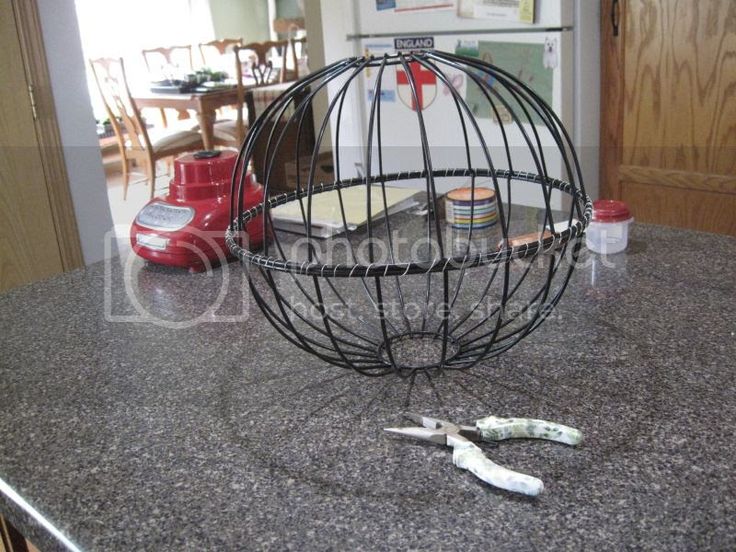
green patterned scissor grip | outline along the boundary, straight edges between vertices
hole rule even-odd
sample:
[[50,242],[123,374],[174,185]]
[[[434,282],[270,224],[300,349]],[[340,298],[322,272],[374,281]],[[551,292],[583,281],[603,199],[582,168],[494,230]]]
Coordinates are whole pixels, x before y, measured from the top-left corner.
[[455,466],[469,471],[482,480],[491,485],[511,492],[515,492],[531,496],[538,496],[544,488],[543,482],[538,478],[514,471],[497,464],[485,456],[483,452],[478,446],[469,442],[465,444],[455,446],[453,450],[453,462]]
[[506,418],[490,416],[476,421],[475,425],[479,431],[483,440],[488,441],[499,441],[514,438],[529,438],[550,440],[570,445],[578,445],[582,440],[582,433],[577,429],[545,420],[522,418]]

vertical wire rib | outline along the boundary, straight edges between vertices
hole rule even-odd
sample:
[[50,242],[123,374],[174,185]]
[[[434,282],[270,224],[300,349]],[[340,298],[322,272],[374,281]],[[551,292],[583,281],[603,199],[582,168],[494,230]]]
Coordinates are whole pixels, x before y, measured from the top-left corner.
[[[314,178],[317,160],[326,129],[330,121],[330,116],[336,104],[336,97],[330,104],[321,124],[316,142],[313,147],[307,185],[308,195],[308,202],[306,226],[309,248],[308,259],[310,263],[313,261],[312,254],[313,249],[311,232],[312,210],[314,187]],[[324,327],[335,350],[344,361],[354,366],[348,359],[338,343],[332,331],[329,318],[326,311],[320,283],[321,278],[315,275],[312,279],[313,284],[317,298],[317,306],[321,314]],[[348,80],[344,90],[346,91],[350,81]],[[360,67],[353,75],[353,77],[360,71]],[[303,214],[303,204],[302,206],[302,216]]]
[[[264,160],[265,174],[264,198],[267,197],[270,181],[270,175],[280,146],[289,128],[298,116],[299,124],[297,134],[297,149],[301,133],[304,118],[315,95],[328,84],[329,80],[323,80],[316,89],[310,92],[306,99],[296,108],[283,127],[272,149],[273,139],[277,126],[290,102],[284,103],[280,110],[279,115],[272,127],[269,136],[269,146],[266,151],[272,151],[272,155]],[[274,297],[280,309],[285,305],[300,319],[314,329],[316,327],[295,309],[279,292],[271,274],[264,276],[274,292]],[[295,275],[289,273],[294,283],[311,305],[316,307],[322,312],[319,306],[309,294]],[[334,78],[337,74],[341,74],[350,68],[355,68],[353,77],[360,73],[360,67],[354,67],[361,64],[358,58],[352,64],[338,69],[330,76]],[[344,326],[341,322],[334,320],[336,325],[351,335],[371,344],[376,344],[369,339]],[[264,222],[269,219],[273,233],[274,242],[282,258],[286,258],[277,233],[269,216]],[[297,190],[300,191],[300,173],[297,177]],[[346,342],[357,348],[363,348],[360,344]],[[345,300],[338,294],[339,298],[344,305],[348,306]],[[313,245],[310,241],[309,246],[311,252]],[[302,204],[302,216],[304,221],[304,212]],[[294,328],[295,334],[299,337],[299,333]],[[324,130],[324,124],[320,136],[320,140]],[[289,321],[288,317],[284,318]]]
[[269,321],[279,333],[294,345],[316,356],[321,359],[341,367],[348,368],[350,367],[341,363],[337,358],[326,355],[313,348],[312,345],[319,345],[319,344],[299,334],[288,321],[288,316],[283,321],[265,301],[255,285],[253,279],[249,277],[249,286],[258,306]]
[[[242,230],[241,220],[244,208],[243,201],[248,163],[252,161],[255,149],[256,139],[265,129],[267,124],[271,122],[271,129],[264,158],[264,173],[262,209],[262,229],[264,237],[264,253],[268,255],[268,224],[273,229],[273,223],[268,202],[269,197],[271,168],[275,158],[275,153],[278,149],[289,126],[293,120],[301,111],[297,108],[284,127],[275,146],[273,142],[273,137],[285,111],[298,95],[309,90],[309,85],[323,76],[328,75],[323,84],[329,79],[342,72],[344,68],[357,63],[357,59],[333,64],[304,80],[299,82],[292,86],[266,108],[263,114],[259,116],[240,150],[237,164],[241,162],[241,171],[238,176],[238,198],[237,202],[238,216],[238,228]],[[312,97],[313,93],[303,101],[302,110],[306,108]],[[233,189],[231,200],[235,194]],[[236,186],[233,179],[233,188]],[[268,154],[273,151],[272,155]]]
[[[514,170],[510,151],[510,147],[506,131],[504,126],[501,122],[501,118],[495,103],[489,98],[490,104],[493,111],[499,124],[507,160],[509,172],[507,178],[507,200],[508,202],[506,224],[510,226],[511,214],[511,174]],[[453,332],[461,327],[477,310],[484,301],[488,291],[497,273],[497,267],[494,267],[481,295],[480,293],[480,298],[459,321],[455,322],[451,331]],[[462,278],[464,274],[464,269],[461,273],[455,293],[450,308],[454,307],[457,298],[459,294]],[[449,88],[452,95],[459,110],[459,102],[465,103],[453,86]],[[496,196],[497,205],[503,201],[501,197]],[[441,63],[448,65],[446,61],[440,60],[435,60]],[[475,177],[470,184],[475,186]],[[469,232],[468,242],[470,242],[471,237]],[[442,75],[447,79],[446,75],[442,71]],[[472,216],[471,218],[471,229],[472,227]],[[463,130],[465,134],[465,128]]]
[[[237,227],[239,231],[243,231],[242,218],[244,207],[243,201],[247,174],[247,166],[253,155],[255,148],[255,139],[265,128],[270,121],[272,126],[269,138],[269,148],[278,122],[289,105],[299,92],[306,90],[310,84],[326,74],[342,71],[343,66],[350,65],[350,60],[338,63],[333,64],[309,78],[292,86],[274,102],[268,106],[264,112],[257,120],[252,130],[241,149],[236,167],[240,164],[241,169],[239,174],[235,172],[232,189],[236,186],[235,177],[238,177],[237,212],[238,210]],[[333,363],[337,359],[321,354],[311,346],[319,343],[307,340],[293,325],[284,308],[282,297],[274,281],[271,273],[259,267],[259,272],[272,290],[280,311],[283,318],[279,318],[270,308],[249,279],[256,301],[272,323],[280,331],[282,325],[289,330],[298,341],[300,347],[324,359],[329,358]],[[266,230],[266,221],[271,219],[268,209],[268,193],[270,182],[270,166],[264,175],[264,188],[262,204],[263,212],[264,246],[267,250],[268,234]],[[273,150],[279,149],[277,143]],[[231,201],[236,194],[232,193]]]
[[[543,175],[544,180],[542,186],[545,202],[546,217],[551,217],[548,193],[544,193],[547,176],[546,170],[534,149],[534,145],[523,127],[522,123],[509,104],[497,91],[484,80],[479,79],[476,75],[461,66],[456,66],[473,79],[479,87],[489,103],[493,104],[488,93],[494,95],[510,113],[527,144],[534,160],[539,174]],[[509,282],[507,280],[509,273],[505,268],[504,273],[503,293],[500,308],[495,311],[500,315],[496,321],[500,322],[503,318],[509,298],[508,293]],[[480,358],[485,356],[492,348],[498,336],[500,329],[505,326],[497,323],[491,334],[492,338]],[[521,102],[517,99],[526,115],[529,122],[534,129],[530,115]],[[487,73],[495,77],[492,66],[481,67]],[[506,241],[508,233],[508,226],[505,225],[504,238]],[[484,323],[492,318],[493,312],[484,321]],[[541,145],[537,139],[537,144],[541,149]],[[511,204],[511,198],[509,194],[509,201]]]
[[[551,287],[553,279],[563,259],[567,248],[566,243],[556,266],[554,262],[554,255],[550,256],[549,261],[550,265],[545,286],[537,295],[534,300],[541,294],[543,297],[533,318],[521,329],[505,335],[504,340],[516,336],[503,350],[511,347],[539,325],[538,320],[542,319],[549,315],[550,307],[554,305],[561,295],[557,294],[549,304],[545,303]],[[529,112],[520,97],[526,91],[522,87],[522,92],[517,92],[513,82],[507,79],[498,77],[497,80],[503,84],[525,114],[535,136],[536,143],[539,149],[543,181],[546,185],[549,180],[541,141]],[[525,97],[524,99],[544,122],[547,129],[557,144],[568,173],[570,172],[569,163],[566,157],[564,146],[555,126],[548,116],[551,111],[538,97]],[[554,223],[551,212],[550,197],[551,190],[548,186],[543,184],[542,189],[545,200],[545,218],[540,237],[541,243],[545,224],[549,223],[550,232],[554,233]],[[515,318],[519,317],[530,308],[532,304],[527,304]],[[571,226],[572,213],[568,217],[568,226]],[[567,279],[564,280],[563,287],[567,285]],[[513,109],[507,107],[513,116]],[[514,320],[509,320],[504,326],[509,324]],[[572,272],[568,272],[568,278]],[[573,204],[578,204],[574,200]]]
[[[535,260],[542,251],[540,247],[531,258],[526,260],[527,265],[522,275],[518,280],[514,288],[509,294],[509,299],[513,296],[521,286],[532,268]],[[538,291],[527,303],[518,314],[517,317],[526,313],[537,300],[541,296],[549,291],[547,285]],[[555,255],[549,255],[551,263],[556,256],[558,261],[554,268],[555,274],[566,257],[566,253],[569,242],[567,242],[559,253]],[[477,336],[469,340],[465,340],[466,345],[479,341],[490,335],[486,333]],[[459,338],[463,338],[481,325],[477,324],[459,336]],[[558,293],[547,305],[554,305],[559,299],[561,293]],[[515,330],[504,337],[507,338],[517,334],[525,328]],[[477,350],[479,346],[466,347],[466,352]],[[577,258],[577,251],[573,252],[572,269]],[[505,327],[513,323],[512,318],[502,325]],[[571,273],[570,269],[563,284],[566,285],[567,279]],[[536,325],[534,318],[528,326]],[[575,243],[580,243],[580,238],[575,238]]]
[[[506,79],[516,82],[521,90],[523,90],[529,97],[533,99],[532,105],[537,105],[555,122],[555,126],[561,133],[565,140],[566,150],[562,151],[566,163],[569,161],[565,152],[569,153],[575,167],[575,172],[569,171],[570,182],[574,190],[580,189],[581,195],[581,199],[580,203],[584,204],[588,201],[588,196],[585,190],[579,160],[572,141],[560,118],[533,89],[522,82],[517,80],[511,73],[496,66],[492,68]],[[441,53],[446,57],[458,60],[473,66],[478,66],[477,60],[453,54],[445,53]]]
[[[336,104],[337,97],[330,104],[321,126],[318,138],[314,147],[311,162],[308,186],[308,215],[307,224],[308,240],[311,240],[311,227],[312,199],[314,187],[314,174],[316,167],[317,158],[327,125],[329,123],[330,115]],[[320,278],[314,275],[313,282],[318,299],[318,307],[323,317],[323,322],[328,333],[338,354],[344,358],[344,354],[335,340],[330,327],[329,320],[326,314],[319,282]],[[386,336],[385,325],[382,317],[382,329],[384,337]],[[383,308],[379,298],[379,315],[381,315]],[[313,261],[310,254],[309,262]]]
[[[489,148],[477,122],[469,107],[466,102],[462,101],[461,105],[463,109],[468,115],[468,119],[479,138],[484,157],[490,171],[496,197],[501,197],[500,189],[494,163],[490,157]],[[500,207],[498,214],[502,228],[504,241],[508,240],[508,230],[506,222],[505,210]],[[461,71],[472,78],[477,79],[471,72],[455,63],[448,63],[448,64]],[[433,59],[440,53],[436,51],[430,51],[427,55]]]
[[[266,122],[273,117],[283,102],[289,101],[291,94],[304,90],[313,82],[327,75],[334,70],[339,70],[352,62],[351,58],[333,63],[297,82],[272,103],[268,105],[262,114],[255,121],[238,153],[231,185],[230,208],[230,220],[234,230],[242,231],[242,218],[244,210],[243,199],[247,165],[252,158],[255,149],[256,141],[260,136],[261,131]],[[267,213],[268,205],[268,196],[264,193],[262,204],[263,213]],[[237,212],[237,218],[233,216]]]
[[[501,196],[495,169],[490,153],[485,140],[476,120],[473,116],[467,103],[461,101],[461,105],[468,114],[469,119],[474,129],[480,140],[486,162],[492,175],[496,197],[501,197]],[[504,267],[504,279],[502,288],[503,292],[500,309],[492,339],[488,346],[488,350],[493,345],[499,330],[507,302],[507,297],[509,282],[509,266],[507,261]],[[502,227],[504,243],[507,243],[508,237],[508,229],[502,203],[498,203],[498,214]],[[465,69],[466,74],[476,77]],[[483,358],[479,357],[476,362]]]
[[[492,75],[507,83],[515,83],[516,88],[526,98],[528,103],[543,120],[547,128],[553,136],[562,135],[565,142],[555,139],[559,149],[569,177],[572,190],[581,192],[581,201],[577,202],[578,216],[583,217],[579,205],[587,203],[588,197],[584,187],[579,161],[571,139],[560,118],[533,89],[517,79],[508,72],[498,67],[481,63],[475,59],[442,52],[432,52],[443,58],[468,65]],[[569,164],[569,157],[573,158],[574,172]]]
[[[532,90],[522,83],[522,87],[531,97],[530,104],[535,110],[540,109],[544,114],[543,119],[549,132],[553,137],[560,151],[573,192],[573,199],[568,217],[568,228],[572,223],[573,214],[576,210],[582,221],[583,215],[580,209],[582,204],[586,204],[588,200],[584,187],[579,162],[570,137],[556,113]],[[573,248],[567,272],[564,276],[557,293],[550,301],[549,305],[556,305],[568,284],[570,277],[576,265],[581,245],[582,235],[573,236]],[[538,327],[548,314],[548,308],[543,315],[533,320],[529,323],[523,337]],[[567,241],[560,254],[560,261],[554,270],[556,274],[571,242]],[[575,194],[577,192],[576,179],[580,184],[581,197],[579,201]],[[568,152],[573,159],[575,171],[570,167]]]
[[[358,265],[358,259],[353,246],[352,242],[349,238],[350,230],[348,226],[341,189],[342,179],[341,181],[340,156],[339,158],[342,116],[342,112],[346,95],[347,88],[335,97],[340,96],[337,114],[335,137],[336,161],[336,178],[338,199],[343,230],[348,237],[347,242],[350,253],[354,264]],[[379,312],[378,304],[371,293],[366,282],[364,276],[359,276],[361,284],[368,299],[377,313]],[[373,58],[369,58],[365,65],[369,66]],[[392,325],[392,329],[398,333],[396,329]]]
[[[470,224],[468,230],[467,243],[465,251],[465,257],[469,254],[471,244],[474,221],[476,178],[472,166],[470,147],[467,129],[460,103],[459,95],[445,75],[439,68],[422,57],[415,56],[416,62],[433,73],[447,86],[451,93],[461,126],[467,167],[471,175],[471,201]],[[440,368],[444,367],[447,356],[447,348],[449,333],[449,316],[457,298],[461,287],[465,271],[464,265],[459,274],[451,305],[449,297],[449,274],[446,269],[443,273],[443,299],[441,317],[441,321],[434,333],[437,337],[442,330],[442,348],[440,364]],[[442,238],[437,236],[441,243]]]
[[[499,330],[510,324],[510,323],[520,315],[518,315],[512,319],[507,319],[507,321],[499,326],[498,323],[493,330],[482,336],[487,338],[490,334],[492,338],[481,355],[481,358],[485,357],[492,349],[495,342],[498,338]],[[515,287],[511,294],[508,293],[508,282],[504,281],[504,285],[502,303],[499,308],[490,313],[488,319],[490,319],[496,311],[499,312],[499,320],[503,319],[503,314],[506,305],[517,289],[519,289],[520,283]],[[545,205],[547,213],[549,213],[549,199],[548,195],[545,195]],[[544,165],[544,161],[542,158],[542,169],[545,179],[546,177],[546,165]],[[469,348],[466,346],[470,343],[466,341],[465,346],[466,353],[476,348]],[[508,196],[509,205],[513,204],[510,192]],[[515,117],[513,111],[509,106],[507,108],[514,118]],[[541,145],[537,136],[537,144],[540,148],[540,154],[542,154],[541,149]],[[488,97],[489,103],[491,103],[495,112],[495,106],[490,98]],[[527,119],[531,125],[532,124],[531,117],[527,115]],[[471,331],[478,327],[481,324],[477,324],[469,331]],[[529,143],[530,150],[533,150],[533,146]],[[524,279],[528,273],[528,269],[524,275]],[[502,100],[501,96],[497,95],[498,98]],[[521,124],[517,122],[518,125],[521,129]],[[484,80],[482,82],[487,85]],[[507,107],[509,105],[504,102]],[[467,335],[467,332],[462,336]],[[504,336],[504,339],[508,336]],[[534,257],[536,258],[536,253]]]
[[[389,255],[389,260],[391,264],[395,264],[396,260],[392,236],[391,219],[389,215],[389,211],[386,192],[386,179],[384,171],[383,158],[382,132],[381,121],[381,107],[382,103],[379,99],[377,110],[377,116],[376,129],[378,144],[378,148],[377,152],[378,156],[379,174],[378,178],[381,186],[382,197]],[[397,290],[397,294],[401,316],[407,333],[412,331],[411,324],[407,317],[404,297],[401,286],[401,280],[399,276],[392,276]],[[386,63],[388,56],[384,53],[384,60],[381,67]]]
[[[376,113],[380,104],[382,79],[388,58],[384,56],[379,67],[374,88],[369,118],[365,157],[365,172],[366,204],[368,247],[369,264],[371,265],[375,262],[373,236],[372,193],[372,158],[374,127],[376,120]],[[375,276],[374,280],[380,324],[383,337],[383,344],[392,369],[401,374],[393,355],[390,338],[387,329],[387,322],[381,287],[380,276]],[[378,137],[378,149],[381,150],[381,137],[379,132]]]
[[[537,145],[540,151],[540,159],[538,163],[532,145],[528,140],[528,145],[537,163],[538,172],[542,173],[543,181],[542,189],[545,199],[545,225],[550,221],[550,228],[554,232],[553,224],[550,206],[549,189],[545,184],[549,179],[546,169],[541,143],[534,124],[530,115],[524,104],[519,97],[520,94],[515,92],[512,81],[494,74],[498,81],[502,83],[519,105],[526,116],[527,120],[531,126],[534,133]],[[550,110],[546,108],[545,104],[537,97],[538,102],[546,113],[541,114],[532,100],[526,99],[529,104],[543,120],[556,142],[560,148],[563,159],[565,158],[565,152],[557,136],[554,135],[554,129],[550,129],[549,121],[545,116]],[[544,297],[542,301],[546,300],[552,280],[556,272],[557,268],[552,269],[552,264],[549,270],[545,286],[542,290]],[[492,88],[488,87],[490,91],[500,100],[509,111],[519,127],[521,126],[511,106],[495,91]],[[528,325],[529,331],[538,326],[537,320],[542,313],[547,311],[543,303],[537,311],[536,315]],[[516,343],[529,333],[526,331],[510,343],[509,347]],[[518,332],[514,332],[505,336],[504,339],[512,336]],[[526,312],[531,305],[527,305],[521,312]],[[487,336],[487,333],[482,336],[479,336],[476,340]],[[514,320],[509,320],[504,326],[509,324]],[[514,291],[519,288],[517,284]],[[490,71],[489,67],[484,70]],[[553,263],[553,258],[549,263]],[[517,318],[521,313],[514,317]]]
[[[489,98],[491,107],[501,130],[501,136],[506,154],[506,161],[508,164],[508,175],[506,178],[506,198],[507,202],[506,221],[506,227],[508,233],[508,228],[511,224],[511,175],[514,171],[514,165],[511,156],[511,149],[505,127],[501,121],[501,116],[495,102]],[[494,268],[479,299],[459,321],[454,324],[453,331],[459,329],[475,313],[478,308],[484,301],[490,288],[498,273],[498,267],[494,265]],[[496,196],[496,203],[498,210],[503,209],[503,198]]]
[[[429,142],[422,113],[423,107],[420,101],[416,86],[416,81],[410,66],[403,53],[399,52],[398,56],[401,64],[406,73],[416,111],[424,164],[429,208],[427,227],[428,245],[432,246],[432,235],[431,228],[433,219],[435,227],[440,258],[444,258],[444,247],[442,241],[442,233],[438,213],[437,191],[435,187]],[[431,295],[431,271],[427,271],[427,277],[425,300],[425,307],[422,320],[421,331],[425,331]],[[414,53],[409,53],[410,59],[415,60]]]
[[[505,339],[516,335],[515,339],[509,342],[500,352],[509,348],[522,339],[540,324],[542,320],[548,316],[551,309],[558,301],[562,293],[557,293],[548,304],[546,302],[554,277],[565,256],[569,242],[566,242],[559,256],[559,262],[554,265],[554,256],[550,255],[549,261],[550,265],[547,280],[544,288],[534,298],[531,303],[526,305],[522,312],[527,311],[540,294],[544,295],[534,317],[522,328],[506,335]],[[525,99],[532,108],[542,119],[548,131],[552,136],[559,149],[568,174],[572,173],[566,154],[566,148],[558,132],[558,126],[551,116],[553,112],[542,100],[533,96]],[[579,213],[580,205],[578,201],[572,201],[571,210],[568,216],[568,227],[571,226],[572,217],[576,207]],[[570,269],[562,282],[561,291],[565,289],[572,271]],[[514,93],[522,109],[531,123],[531,118],[523,104]],[[546,203],[548,216],[551,217],[549,206],[549,195],[545,194]],[[577,247],[573,251],[574,262],[576,262],[579,246],[576,242]],[[554,233],[553,220],[550,218],[550,229]],[[548,180],[548,174],[544,165],[544,177]],[[536,126],[532,126],[534,130],[536,136]],[[543,192],[548,189],[545,185]],[[537,135],[537,142],[539,145],[539,139]],[[571,181],[575,180],[573,175]],[[568,148],[572,147],[568,144]]]
[[[468,231],[465,253],[466,258],[469,253],[472,239],[472,235],[474,224],[476,177],[475,172],[472,167],[469,139],[466,124],[460,102],[464,102],[457,91],[442,70],[435,65],[424,59],[419,59],[418,62],[422,65],[433,71],[448,88],[452,96],[458,115],[461,126],[467,166],[471,176],[471,202],[470,225]],[[459,295],[465,273],[464,264],[460,272],[453,296],[452,300],[448,306],[448,295],[445,291],[445,303],[447,314],[443,319],[435,333],[438,334],[443,327],[443,338],[446,343],[449,331],[449,322],[448,317],[454,306]]]
[[[358,71],[353,74],[351,74],[335,96],[335,99],[339,98],[337,116],[335,135],[335,156],[336,178],[335,180],[341,219],[347,243],[354,264],[358,262],[354,250],[352,242],[349,238],[350,232],[345,213],[344,203],[341,190],[340,167],[340,135],[343,105],[350,85],[360,72]],[[352,307],[342,298],[342,296],[328,278],[326,282],[328,286],[342,304],[347,307],[349,313],[353,313]],[[362,278],[361,282],[366,294],[376,310],[378,309],[375,301],[371,295],[364,278]],[[371,328],[379,335],[380,329],[371,321],[367,321]],[[361,70],[370,65],[370,59],[361,65]],[[335,108],[331,107],[330,113]]]
[[[449,65],[461,71],[473,80],[490,105],[494,105],[492,100],[489,94],[494,95],[503,106],[509,111],[531,154],[538,174],[542,174],[542,166],[537,156],[532,142],[518,117],[505,99],[490,85],[485,81],[480,78],[461,63],[453,60],[451,56],[445,54],[445,53],[433,51],[431,57],[436,57],[440,59],[444,59]],[[508,222],[505,215],[505,211],[502,207],[499,212],[499,221],[502,225],[504,244],[508,244]],[[483,64],[477,68],[496,78],[495,67],[492,68],[485,64]],[[487,152],[488,148],[477,124],[473,118],[473,123],[481,137],[484,152]],[[497,178],[494,178],[494,188],[499,199],[501,197],[500,188],[498,185]],[[468,58],[459,58],[467,65],[471,65]],[[489,162],[490,169],[495,172],[493,165]],[[502,202],[497,205],[502,206]]]

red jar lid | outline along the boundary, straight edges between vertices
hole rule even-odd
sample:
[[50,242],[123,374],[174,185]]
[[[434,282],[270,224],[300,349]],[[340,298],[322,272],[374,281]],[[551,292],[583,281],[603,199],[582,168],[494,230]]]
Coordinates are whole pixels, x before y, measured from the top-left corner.
[[600,199],[593,202],[593,211],[592,220],[596,222],[622,222],[630,219],[631,215],[628,206],[625,202],[614,200]]

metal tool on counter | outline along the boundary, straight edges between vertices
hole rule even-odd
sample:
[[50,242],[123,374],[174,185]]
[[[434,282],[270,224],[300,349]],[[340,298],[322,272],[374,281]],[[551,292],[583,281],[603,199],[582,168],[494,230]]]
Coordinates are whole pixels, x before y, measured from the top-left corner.
[[505,468],[488,459],[474,442],[483,441],[493,442],[514,438],[528,438],[549,440],[571,445],[578,445],[582,440],[582,433],[574,428],[543,420],[523,418],[505,418],[490,416],[476,421],[474,426],[459,425],[444,420],[413,414],[406,414],[404,416],[423,427],[384,428],[386,432],[428,441],[453,447],[453,463],[458,467],[468,470],[482,480],[498,488],[531,496],[536,496],[542,492],[544,485],[540,479]]

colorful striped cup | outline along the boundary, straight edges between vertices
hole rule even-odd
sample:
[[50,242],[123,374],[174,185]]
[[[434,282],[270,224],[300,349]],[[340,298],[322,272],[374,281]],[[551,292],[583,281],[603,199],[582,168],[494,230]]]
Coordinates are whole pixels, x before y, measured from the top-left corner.
[[454,228],[469,229],[472,221],[473,229],[487,228],[497,223],[496,193],[488,188],[475,186],[475,188],[465,187],[454,189],[446,194],[446,221]]

